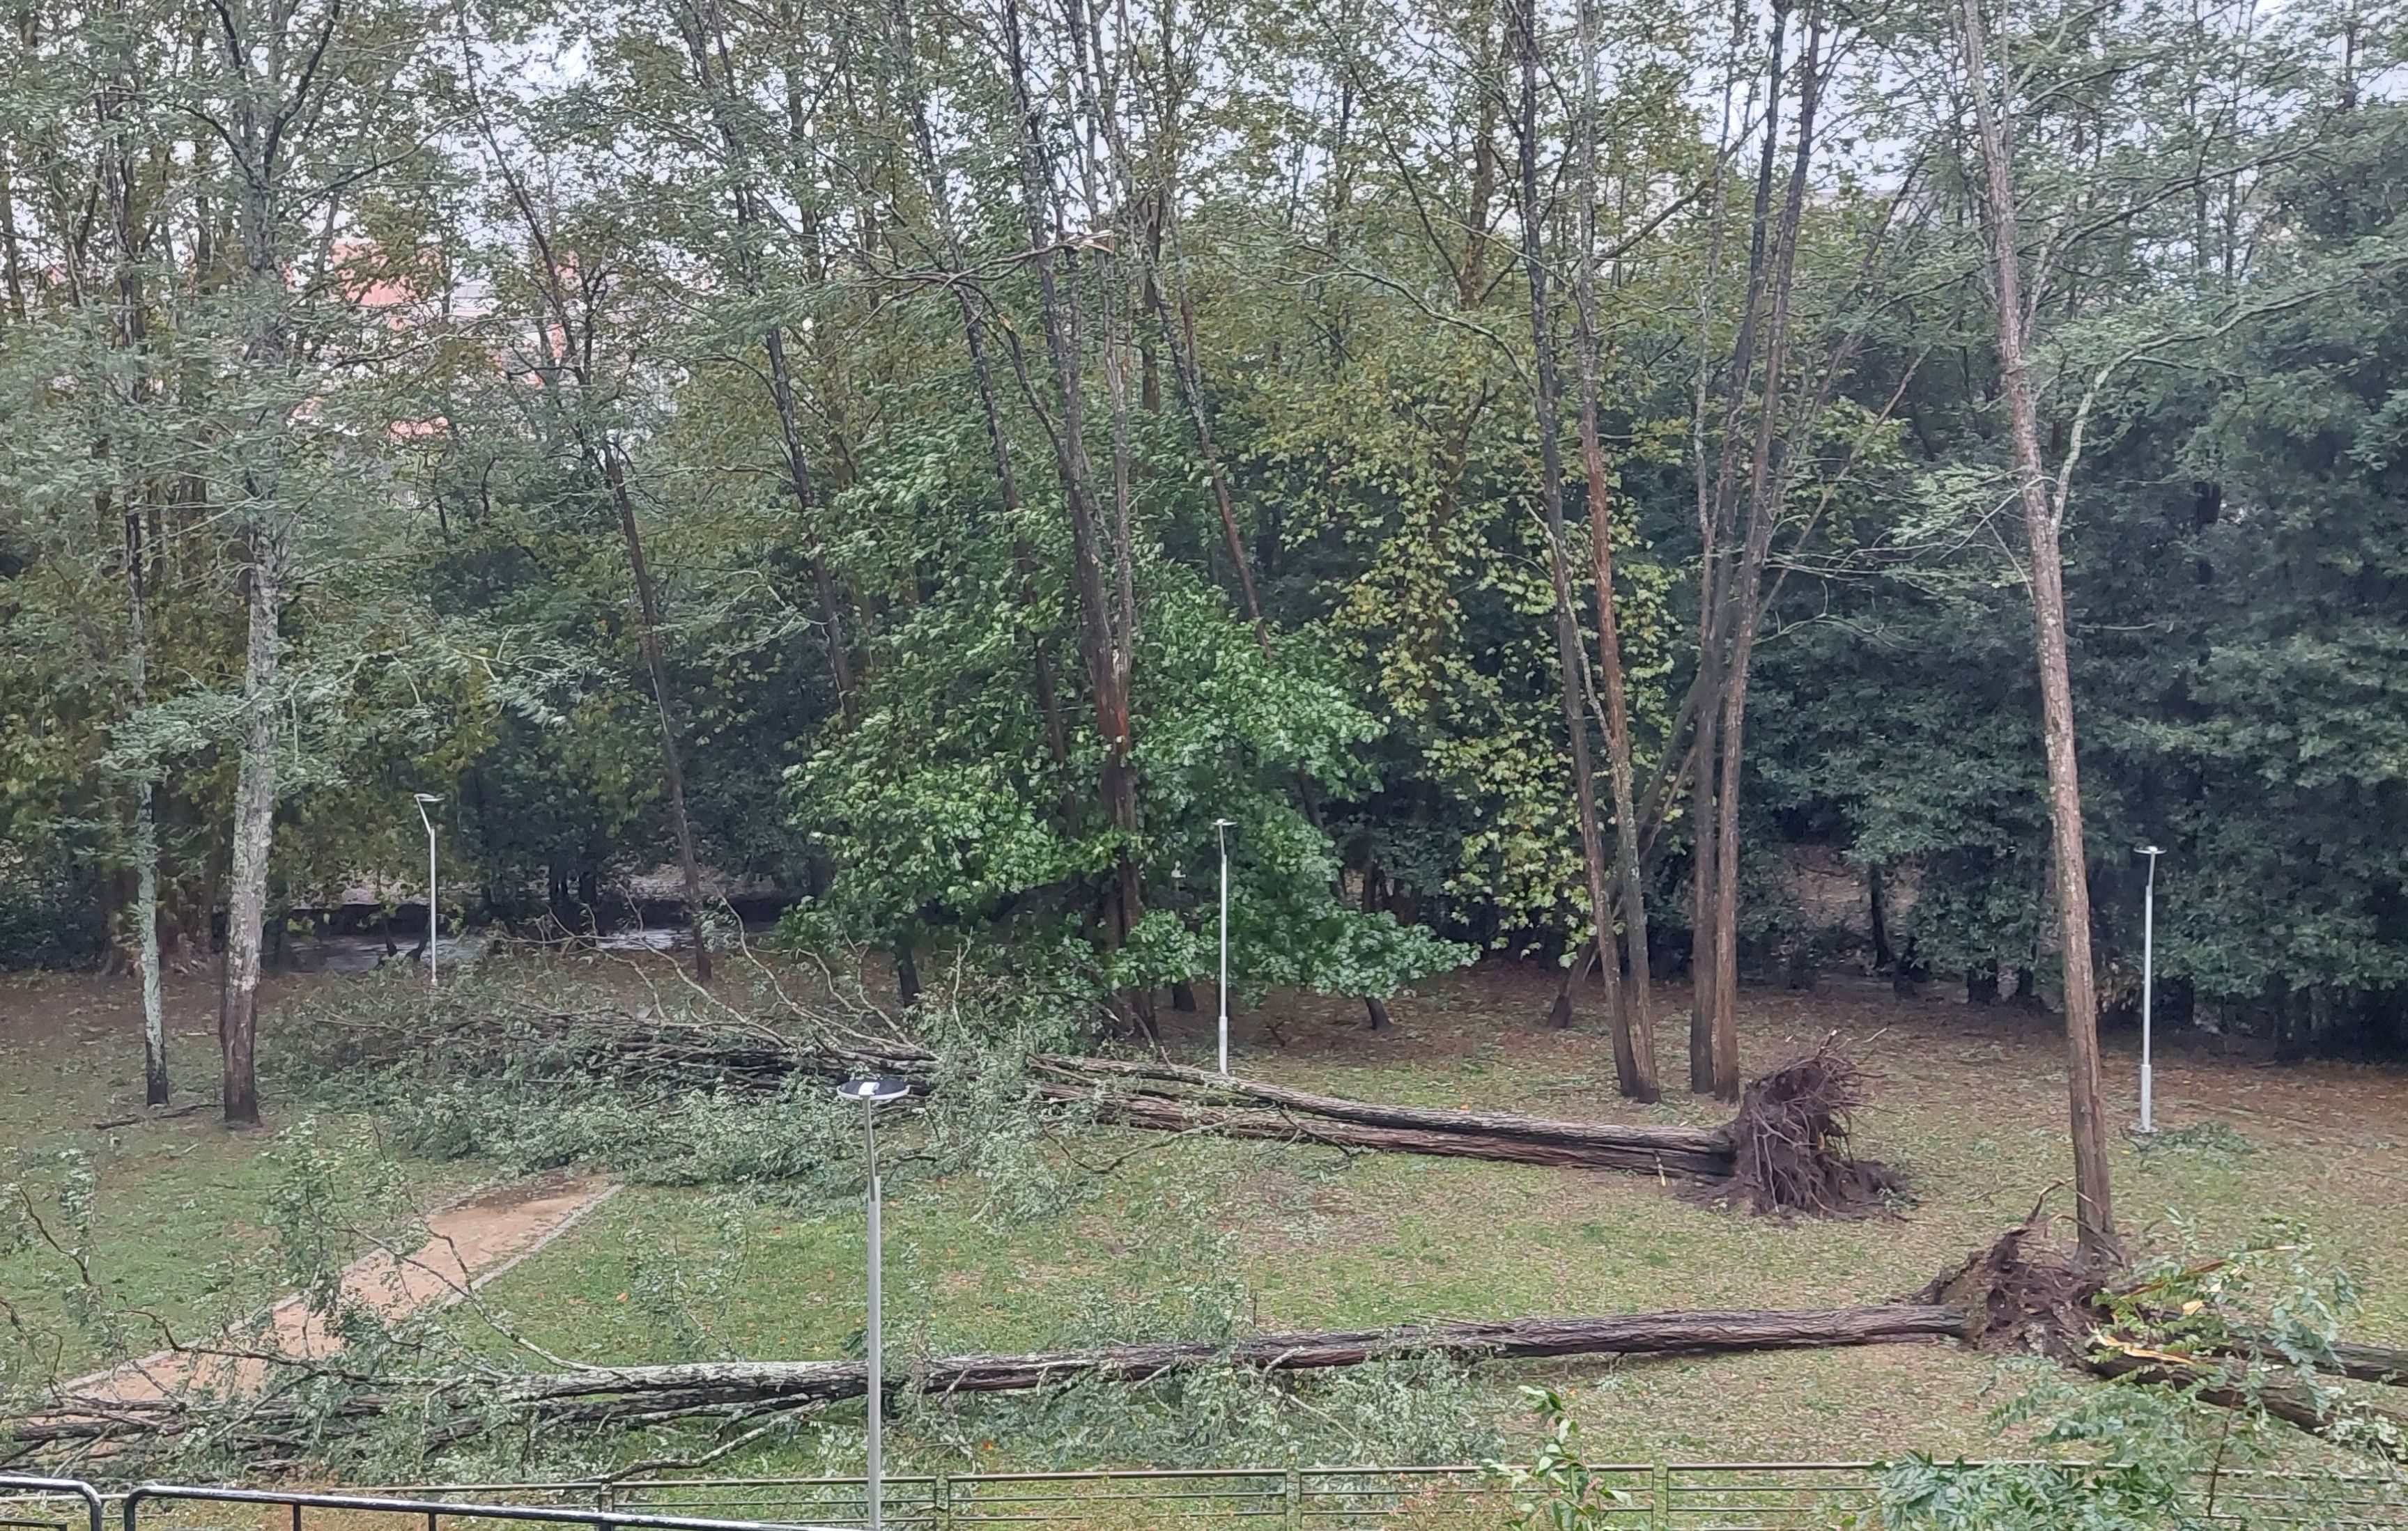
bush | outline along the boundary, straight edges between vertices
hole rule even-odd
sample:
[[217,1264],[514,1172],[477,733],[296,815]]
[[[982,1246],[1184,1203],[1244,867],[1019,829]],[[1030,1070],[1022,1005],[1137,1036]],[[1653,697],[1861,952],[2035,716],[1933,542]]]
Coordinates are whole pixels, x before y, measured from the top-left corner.
[[99,899],[90,890],[50,883],[21,873],[0,875],[0,969],[81,967],[94,964],[106,951],[105,915]]

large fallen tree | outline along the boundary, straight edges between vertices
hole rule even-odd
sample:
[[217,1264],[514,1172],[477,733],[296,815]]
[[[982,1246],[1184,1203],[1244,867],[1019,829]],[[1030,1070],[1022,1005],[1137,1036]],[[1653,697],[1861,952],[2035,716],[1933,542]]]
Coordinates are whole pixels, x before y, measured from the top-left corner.
[[[61,1395],[36,1414],[9,1424],[7,1438],[23,1450],[89,1447],[174,1435],[204,1426],[241,1438],[286,1444],[304,1428],[338,1434],[364,1431],[401,1409],[442,1442],[462,1439],[509,1420],[536,1426],[621,1427],[706,1416],[730,1422],[863,1397],[869,1388],[866,1363],[857,1361],[732,1362],[582,1368],[556,1373],[458,1375],[358,1383],[331,1405],[321,1384],[333,1368],[294,1363],[253,1397]],[[1840,1309],[1693,1311],[1256,1335],[1233,1340],[1140,1343],[1054,1352],[959,1355],[896,1368],[885,1378],[885,1392],[947,1395],[1035,1391],[1087,1381],[1136,1383],[1213,1366],[1266,1372],[1316,1370],[1409,1356],[1442,1355],[1460,1360],[1699,1353],[1848,1346],[1962,1337],[1970,1320],[1961,1309],[1937,1304],[1889,1304]]]
[[[1227,1341],[1150,1342],[1048,1352],[956,1355],[898,1366],[884,1379],[888,1406],[902,1393],[944,1396],[1039,1391],[1083,1382],[1141,1383],[1209,1367],[1291,1373],[1432,1354],[1467,1362],[1537,1358],[1666,1356],[1957,1340],[1987,1351],[2041,1351],[2102,1377],[2169,1382],[2223,1406],[2258,1405],[2275,1417],[2321,1434],[2345,1420],[2408,1431],[2408,1415],[2360,1405],[2345,1409],[2293,1381],[2251,1376],[2239,1356],[2192,1356],[2155,1351],[2103,1332],[2095,1295],[2068,1290],[2059,1265],[2031,1246],[2028,1227],[2016,1230],[1936,1282],[1967,1301],[1909,1301],[1833,1309],[1686,1311],[1267,1334]],[[6,1428],[16,1456],[92,1456],[206,1429],[213,1440],[272,1462],[404,1419],[420,1446],[438,1450],[501,1429],[610,1431],[702,1419],[730,1429],[866,1395],[867,1370],[863,1361],[721,1362],[375,1379],[341,1375],[338,1360],[282,1365],[255,1395],[138,1397],[64,1395]],[[2398,1352],[2340,1345],[2329,1361],[2338,1374],[2402,1383]]]
[[1083,1104],[1097,1121],[1136,1127],[1326,1143],[1345,1148],[1636,1172],[1706,1183],[1708,1195],[1743,1203],[1757,1212],[1859,1217],[1883,1210],[1903,1183],[1889,1167],[1849,1152],[1849,1116],[1864,1104],[1864,1074],[1828,1039],[1816,1049],[1779,1066],[1747,1086],[1736,1119],[1716,1128],[1554,1120],[1490,1110],[1414,1108],[1353,1100],[1160,1062],[1056,1056],[1032,1058],[1040,1097]]
[[[1031,1106],[1116,1126],[1649,1175],[1684,1182],[1697,1194],[1766,1213],[1865,1217],[1884,1210],[1902,1183],[1887,1167],[1850,1153],[1850,1116],[1866,1103],[1865,1075],[1830,1039],[1752,1082],[1733,1121],[1714,1126],[1559,1120],[1493,1109],[1445,1109],[1356,1100],[1149,1059],[1125,1059],[1044,1052],[1017,1060]],[[922,1103],[957,1086],[982,1061],[939,1053],[882,1015],[834,1016],[789,1004],[773,1018],[724,1010],[693,1020],[657,1010],[552,1009],[503,1004],[504,1024],[469,1018],[447,1026],[394,1015],[375,1023],[337,1022],[335,1028],[391,1063],[422,1056],[432,1070],[485,1074],[518,1084],[552,1076],[581,1090],[606,1077],[631,1094],[658,1097],[771,1092],[795,1080],[876,1074],[903,1080]]]

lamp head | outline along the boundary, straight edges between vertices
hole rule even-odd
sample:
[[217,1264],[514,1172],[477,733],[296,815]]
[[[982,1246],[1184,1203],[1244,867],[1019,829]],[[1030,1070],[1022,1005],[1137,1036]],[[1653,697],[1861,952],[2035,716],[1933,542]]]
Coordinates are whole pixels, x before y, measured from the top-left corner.
[[439,803],[443,800],[439,795],[422,793],[413,793],[413,798],[419,805],[432,805]]
[[866,1078],[846,1080],[836,1088],[840,1098],[873,1106],[886,1103],[901,1098],[910,1093],[908,1084],[900,1080],[882,1078]]
[[1235,821],[1225,818],[1217,818],[1212,822],[1215,828],[1234,827]]
[[2154,845],[2145,845],[2137,849],[2139,853],[2154,858],[2164,853],[2161,849]]

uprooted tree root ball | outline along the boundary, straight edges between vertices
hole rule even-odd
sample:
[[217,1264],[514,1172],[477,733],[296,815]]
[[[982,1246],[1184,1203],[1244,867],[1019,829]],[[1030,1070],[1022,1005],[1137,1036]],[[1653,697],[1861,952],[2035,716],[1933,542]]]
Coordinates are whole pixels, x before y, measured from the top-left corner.
[[2069,1251],[2050,1239],[2048,1220],[2036,1213],[1918,1290],[1911,1301],[1956,1307],[1969,1316],[1964,1340],[1985,1353],[2037,1353],[2070,1364],[2081,1364],[2086,1355],[2089,1338],[2104,1317],[2099,1304],[2105,1284],[2098,1272],[2086,1272]]
[[[1735,1120],[1717,1126],[1560,1120],[1489,1109],[1440,1109],[1349,1099],[1153,1059],[1104,1058],[1057,1051],[1093,1033],[1077,1025],[1008,1026],[984,1014],[951,1022],[915,1010],[912,1027],[856,997],[837,994],[805,1005],[787,995],[751,1012],[716,1003],[625,1007],[548,994],[538,1006],[496,992],[467,1005],[448,991],[436,1016],[422,1004],[328,1018],[290,1044],[302,1075],[354,1097],[376,1077],[398,1084],[387,1105],[409,1117],[428,1142],[458,1140],[508,1159],[523,1138],[539,1163],[571,1162],[589,1145],[646,1143],[656,1155],[683,1139],[663,1126],[699,1104],[756,1111],[793,1099],[796,1084],[870,1072],[909,1080],[917,1109],[940,1115],[972,1106],[990,1114],[977,1138],[1005,1127],[1045,1132],[1069,1123],[1638,1174],[1682,1181],[1691,1195],[1772,1215],[1865,1217],[1885,1213],[1904,1186],[1891,1167],[1849,1154],[1849,1114],[1866,1104],[1866,1074],[1830,1039],[1749,1084]],[[580,1138],[571,1114],[531,1108],[552,1083],[571,1089],[590,1115],[624,1105],[644,1113],[647,1129],[631,1137],[615,1119]],[[744,1163],[769,1174],[793,1162],[796,1123],[744,1138]],[[502,1114],[531,1124],[504,1131],[467,1118],[495,1114],[499,1091],[531,1109]],[[717,1140],[695,1152],[718,1165],[729,1144]],[[1012,1047],[974,1040],[1011,1036]]]
[[1796,1214],[1845,1218],[1886,1215],[1906,1189],[1902,1175],[1881,1161],[1856,1158],[1849,1152],[1851,1114],[1867,1104],[1867,1074],[1828,1037],[1813,1051],[1779,1066],[1745,1087],[1736,1119],[1724,1130],[1732,1155],[1728,1181],[1706,1187],[1707,1200],[1742,1204],[1760,1215]]

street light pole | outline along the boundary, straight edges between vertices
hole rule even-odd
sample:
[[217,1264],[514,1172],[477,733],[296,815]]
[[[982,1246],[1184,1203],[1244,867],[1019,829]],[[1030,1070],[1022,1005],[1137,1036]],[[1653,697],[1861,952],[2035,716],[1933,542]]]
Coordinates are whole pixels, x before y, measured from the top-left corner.
[[863,1103],[867,1172],[867,1477],[865,1489],[868,1531],[881,1531],[882,1516],[882,1192],[877,1169],[874,1123],[877,1106],[905,1096],[909,1087],[899,1080],[871,1078],[849,1080],[838,1087],[839,1097]]
[[2139,849],[2149,860],[2144,894],[2144,929],[2142,1010],[2143,1045],[2140,1070],[2140,1110],[2139,1130],[2143,1135],[2154,1134],[2153,1062],[2154,920],[2154,886],[2157,859],[2163,852],[2159,848],[2149,844]]
[[437,890],[437,835],[427,808],[442,800],[437,795],[416,792],[413,795],[425,828],[428,845],[428,894],[427,955],[431,990],[439,986],[437,944],[439,928]]
[[1219,973],[1216,986],[1219,1072],[1226,1077],[1229,1072],[1228,960],[1229,949],[1228,911],[1229,908],[1227,830],[1233,822],[1224,818],[1213,821],[1219,841],[1220,864],[1219,887]]

